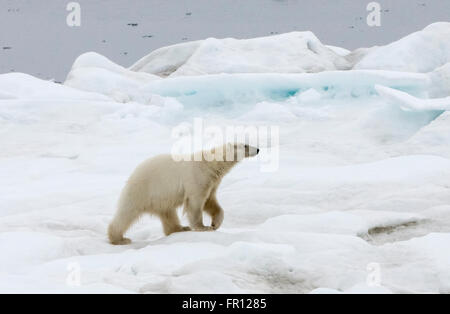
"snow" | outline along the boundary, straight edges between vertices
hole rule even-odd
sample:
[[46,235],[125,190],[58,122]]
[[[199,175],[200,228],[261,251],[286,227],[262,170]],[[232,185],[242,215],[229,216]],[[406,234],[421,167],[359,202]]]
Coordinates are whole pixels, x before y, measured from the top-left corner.
[[20,73],[10,73],[6,74],[0,74],[0,99],[10,99],[14,98],[27,99],[53,99],[70,100],[74,99],[91,100],[108,100],[108,98],[96,93],[85,92],[48,81],[42,80],[26,74]]
[[231,38],[221,39],[211,38],[201,41],[184,43],[158,49],[146,56],[130,67],[130,70],[149,73],[164,76],[184,76],[226,73],[259,73],[264,72],[287,73],[318,72],[326,70],[347,69],[351,66],[342,56],[346,50],[324,46],[312,32],[293,32],[273,36],[250,39],[239,40]]
[[355,64],[354,69],[372,69],[402,71],[413,72],[422,72],[420,73],[430,72],[443,65],[450,62],[450,22],[440,22],[429,25],[422,30],[409,35],[397,41],[382,47],[377,48],[366,55],[362,60]]
[[132,101],[137,101],[144,102],[151,100],[137,97],[139,88],[152,81],[160,78],[150,74],[130,71],[112,62],[105,57],[93,52],[89,52],[78,57],[74,63],[71,70],[68,75],[64,85],[86,91],[99,93],[110,97],[119,102],[126,103]]
[[399,104],[403,110],[416,111],[443,111],[450,110],[450,96],[440,99],[420,99],[416,97],[410,95],[404,92],[387,87],[376,85],[375,88],[379,94],[386,98],[390,102]]
[[446,63],[445,65],[434,70],[433,72],[429,73],[430,78],[432,83],[430,90],[430,97],[435,98],[439,98],[444,97],[450,95],[450,63]]
[[309,215],[281,215],[267,220],[259,227],[270,232],[272,230],[283,230],[287,232],[293,232],[297,231],[318,233],[339,234],[344,234],[358,236],[367,235],[372,228],[385,228],[420,221],[422,217],[409,213],[400,213],[381,211],[353,211],[345,212],[329,211],[331,212]]
[[392,291],[386,288],[387,287],[377,286],[370,286],[364,283],[360,283],[362,284],[358,284],[344,292],[333,289],[321,288],[316,289],[311,292],[311,294],[392,294]]
[[344,48],[335,46],[327,45],[325,46],[330,49],[337,54],[341,56],[345,56],[351,53],[351,51]]
[[[126,69],[95,53],[87,53],[77,59],[63,85],[18,73],[0,75],[0,253],[0,292],[87,293],[450,293],[450,117],[446,103],[450,93],[448,86],[448,64],[437,65],[424,73],[398,72],[399,68],[383,66],[383,70],[339,70],[325,61],[321,73],[282,73],[282,57],[268,73],[257,73],[263,70],[262,46],[267,54],[292,53],[294,37],[302,48],[308,40],[316,44],[324,60],[340,60],[319,44],[310,33],[292,33],[251,41],[209,40],[163,48],[138,62],[140,70]],[[107,242],[106,229],[114,213],[119,193],[134,167],[149,156],[170,152],[175,143],[188,137],[209,139],[210,133],[195,134],[195,118],[202,118],[203,131],[212,126],[222,130],[232,126],[278,127],[279,143],[262,143],[260,157],[239,164],[224,179],[218,193],[219,200],[225,210],[224,225],[216,232],[187,232],[164,236],[160,223],[155,217],[144,217],[127,234],[133,241],[129,246],[112,246]],[[213,74],[220,68],[230,70],[234,65],[240,73]],[[259,65],[252,69],[239,62],[253,58]],[[214,60],[216,67],[207,75],[200,75]],[[426,32],[441,33],[442,26],[430,26]],[[369,55],[380,51],[381,47],[357,52]],[[272,172],[262,171],[265,163],[273,165]],[[313,60],[307,58],[292,66],[302,66]],[[341,52],[347,58],[356,58],[354,53]],[[207,54],[206,49],[221,48]]]

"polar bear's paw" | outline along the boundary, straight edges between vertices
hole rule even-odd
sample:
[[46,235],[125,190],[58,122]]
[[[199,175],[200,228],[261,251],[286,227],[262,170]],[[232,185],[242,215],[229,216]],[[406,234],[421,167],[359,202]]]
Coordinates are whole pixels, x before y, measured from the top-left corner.
[[132,243],[131,239],[127,238],[122,238],[122,239],[111,242],[114,245],[127,245]]
[[211,226],[201,226],[200,227],[196,227],[195,226],[194,231],[206,232],[207,231],[214,231],[214,228]]
[[221,225],[224,219],[224,215],[223,210],[221,210],[213,216],[212,219],[211,227],[215,230],[217,230]]
[[167,236],[173,233],[185,232],[193,230],[188,226],[181,226],[181,225],[179,226],[171,227],[171,229],[167,229],[164,231],[166,235]]

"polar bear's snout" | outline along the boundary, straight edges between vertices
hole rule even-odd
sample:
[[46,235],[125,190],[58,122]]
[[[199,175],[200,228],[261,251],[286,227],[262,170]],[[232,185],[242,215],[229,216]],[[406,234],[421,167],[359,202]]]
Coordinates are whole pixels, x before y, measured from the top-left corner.
[[245,145],[245,156],[248,157],[252,157],[256,156],[259,152],[260,150],[259,148],[247,145]]
[[[244,159],[244,158],[248,158],[256,156],[259,152],[259,148],[246,144],[242,144],[240,143],[238,144],[227,144],[226,149],[226,155],[227,161],[236,161],[238,162]],[[234,158],[232,159],[231,160],[229,156],[233,156],[233,151],[234,153]]]

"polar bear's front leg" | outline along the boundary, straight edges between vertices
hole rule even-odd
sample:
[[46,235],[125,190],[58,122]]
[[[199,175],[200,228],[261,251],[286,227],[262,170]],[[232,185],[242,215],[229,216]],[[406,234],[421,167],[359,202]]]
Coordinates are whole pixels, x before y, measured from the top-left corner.
[[187,214],[188,218],[191,228],[195,231],[210,231],[214,229],[208,226],[204,226],[203,221],[203,211],[204,205],[206,201],[206,198],[201,198],[191,197],[186,200],[185,205],[185,211]]
[[210,198],[208,200],[205,205],[204,210],[206,212],[210,215],[212,220],[211,223],[211,227],[215,230],[217,230],[221,225],[223,221],[224,217],[224,212],[220,205],[219,205],[215,195],[213,193]]
[[190,231],[192,229],[189,227],[181,226],[178,216],[176,212],[176,208],[174,209],[165,211],[158,216],[160,217],[163,227],[163,228],[165,235],[169,235],[176,232]]

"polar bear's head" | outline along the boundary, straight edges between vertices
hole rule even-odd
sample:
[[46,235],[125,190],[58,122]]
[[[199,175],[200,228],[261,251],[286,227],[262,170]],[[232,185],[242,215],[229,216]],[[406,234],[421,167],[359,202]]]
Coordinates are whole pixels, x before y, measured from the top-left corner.
[[[226,162],[238,162],[244,159],[256,156],[259,152],[259,148],[244,144],[236,143],[238,144],[229,143],[222,146],[216,147],[212,149],[203,151],[203,159],[199,160],[211,161]],[[194,159],[195,161],[195,154]]]
[[[230,143],[226,145],[226,156],[227,156],[226,160],[229,161],[239,161],[245,158],[253,157],[256,156],[259,152],[259,148],[254,147],[246,144],[238,143]],[[234,160],[229,160],[230,158],[231,156]]]

